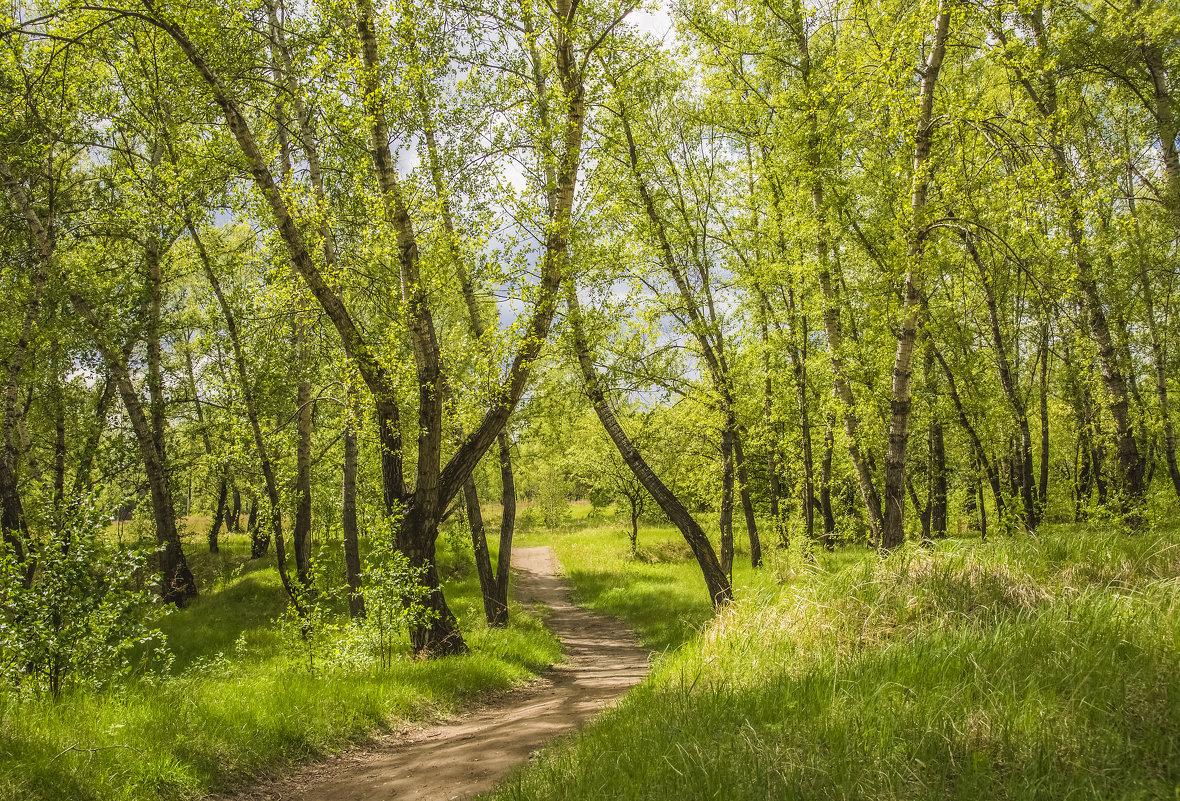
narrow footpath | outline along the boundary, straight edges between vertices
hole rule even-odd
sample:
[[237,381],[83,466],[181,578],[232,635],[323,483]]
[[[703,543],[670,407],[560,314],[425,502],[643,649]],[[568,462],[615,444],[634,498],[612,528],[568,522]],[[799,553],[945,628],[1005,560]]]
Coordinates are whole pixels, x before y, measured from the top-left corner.
[[530,755],[557,736],[573,730],[644,678],[648,669],[648,655],[631,630],[621,623],[592,613],[572,604],[568,586],[556,575],[558,563],[551,547],[515,548],[513,556],[517,600],[527,606],[540,602],[552,610],[544,622],[564,643],[565,660],[529,687],[507,693],[473,712],[440,725],[389,738],[389,745],[348,752],[336,759],[301,769],[295,774],[234,796],[240,801],[452,801],[488,791],[511,770],[527,761]]

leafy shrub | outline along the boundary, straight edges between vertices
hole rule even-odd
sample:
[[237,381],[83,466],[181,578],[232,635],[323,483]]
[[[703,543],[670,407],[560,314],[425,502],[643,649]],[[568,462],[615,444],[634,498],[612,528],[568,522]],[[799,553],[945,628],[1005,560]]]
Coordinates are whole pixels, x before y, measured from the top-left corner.
[[87,496],[48,517],[43,534],[26,543],[26,562],[20,562],[8,547],[0,551],[0,686],[22,693],[57,697],[72,684],[99,686],[132,670],[132,652],[144,654],[144,663],[154,658],[166,658],[162,634],[148,625],[157,598],[151,582],[142,581],[151,557],[150,549],[110,545],[102,537],[108,518],[97,509],[92,497]]
[[357,629],[368,642],[382,669],[388,669],[402,648],[404,633],[410,626],[429,624],[434,612],[424,604],[427,593],[422,580],[422,568],[412,566],[407,557],[395,548],[389,539],[384,538],[369,553],[364,574],[363,594],[365,602],[366,617]]

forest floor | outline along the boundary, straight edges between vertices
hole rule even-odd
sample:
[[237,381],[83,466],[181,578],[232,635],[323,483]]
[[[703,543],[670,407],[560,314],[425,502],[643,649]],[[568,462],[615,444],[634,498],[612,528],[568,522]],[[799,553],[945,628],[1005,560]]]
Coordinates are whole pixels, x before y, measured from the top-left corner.
[[561,639],[566,660],[526,688],[499,695],[481,708],[443,724],[419,729],[408,729],[377,746],[358,749],[228,797],[240,801],[356,801],[393,798],[416,801],[462,798],[488,791],[510,770],[527,762],[538,749],[577,727],[644,678],[648,669],[648,653],[628,627],[618,621],[589,612],[573,604],[567,584],[557,576],[557,558],[549,546],[514,549],[516,599],[525,606],[541,606],[547,627]]

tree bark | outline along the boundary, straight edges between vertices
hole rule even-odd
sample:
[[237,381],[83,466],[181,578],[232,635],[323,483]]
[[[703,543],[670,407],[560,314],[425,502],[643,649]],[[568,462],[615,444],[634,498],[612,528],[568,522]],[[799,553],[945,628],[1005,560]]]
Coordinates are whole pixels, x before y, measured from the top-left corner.
[[[357,488],[358,454],[358,441],[355,421],[350,419],[344,430],[343,437],[344,457],[342,475],[342,525],[346,578],[349,589],[348,599],[350,616],[353,620],[365,617],[366,613],[362,588],[356,494]],[[359,412],[354,419],[360,420]]]
[[897,349],[894,361],[891,406],[892,411],[885,465],[885,483],[883,521],[880,548],[885,551],[898,547],[904,542],[904,501],[906,462],[911,407],[910,384],[912,358],[923,304],[924,278],[923,252],[926,235],[925,218],[930,175],[928,161],[932,143],[934,90],[945,54],[951,13],[947,0],[940,0],[933,41],[928,62],[923,66],[918,116],[915,133],[910,229],[908,233],[907,268],[903,297],[902,317],[897,337]]

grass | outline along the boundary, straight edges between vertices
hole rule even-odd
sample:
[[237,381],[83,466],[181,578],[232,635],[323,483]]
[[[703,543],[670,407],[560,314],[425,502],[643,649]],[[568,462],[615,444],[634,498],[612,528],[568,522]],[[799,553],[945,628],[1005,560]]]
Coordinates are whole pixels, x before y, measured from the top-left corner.
[[[594,542],[610,546],[610,530],[563,534],[555,543],[572,580],[589,605],[631,621],[650,646],[684,646],[663,656],[645,683],[583,733],[548,749],[494,793],[494,799],[696,799],[1177,798],[1180,792],[1180,532],[1174,527],[1136,538],[1062,526],[1028,537],[989,543],[948,541],[931,550],[906,548],[883,561],[864,553],[822,554],[814,566],[774,551],[772,565],[755,578],[738,571],[738,602],[702,626],[699,580],[684,559],[649,563],[629,560],[625,547],[597,551]],[[681,624],[661,625],[648,609],[652,603]],[[633,589],[649,601],[635,605],[625,597]],[[657,547],[659,532],[648,531],[647,544]]]
[[311,671],[297,636],[273,623],[286,605],[272,561],[247,562],[245,538],[224,538],[218,558],[202,552],[199,536],[193,535],[192,566],[204,585],[201,599],[188,609],[168,615],[160,622],[175,658],[168,673],[144,675],[125,684],[98,690],[74,690],[59,701],[17,701],[0,696],[0,801],[190,799],[282,771],[290,765],[325,755],[374,735],[395,730],[405,721],[423,721],[447,714],[483,695],[527,680],[560,658],[560,645],[534,617],[515,607],[508,630],[490,630],[484,625],[477,581],[444,553],[447,597],[462,624],[471,652],[464,656],[418,662],[406,654],[383,671],[360,659],[320,657]]

